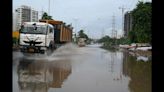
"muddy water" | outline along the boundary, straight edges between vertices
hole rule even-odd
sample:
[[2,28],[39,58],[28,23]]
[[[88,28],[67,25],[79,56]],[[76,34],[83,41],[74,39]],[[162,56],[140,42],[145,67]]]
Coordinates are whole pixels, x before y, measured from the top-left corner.
[[115,51],[115,52],[102,49],[95,46],[78,47],[72,44],[68,44],[58,49],[48,56],[46,55],[34,55],[36,54],[26,56],[19,52],[13,52],[13,92],[151,92],[151,61],[143,62],[145,61],[137,61],[137,58],[129,55],[127,52]]

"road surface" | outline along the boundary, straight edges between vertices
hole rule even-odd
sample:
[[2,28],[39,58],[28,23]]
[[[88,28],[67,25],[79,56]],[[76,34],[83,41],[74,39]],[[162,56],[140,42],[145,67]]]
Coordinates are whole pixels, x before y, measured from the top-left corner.
[[24,55],[22,53],[14,51],[13,54],[13,92],[151,92],[151,61],[139,61],[134,57],[129,55],[128,52],[116,51],[111,51],[102,49],[97,46],[91,45],[84,47],[78,47],[72,44],[67,45],[63,46],[55,51],[49,56],[43,55],[34,54]]

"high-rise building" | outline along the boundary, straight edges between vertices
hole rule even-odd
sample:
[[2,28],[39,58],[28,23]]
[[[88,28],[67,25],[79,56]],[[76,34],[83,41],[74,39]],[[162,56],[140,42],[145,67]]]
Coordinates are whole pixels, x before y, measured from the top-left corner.
[[33,9],[31,9],[31,22],[37,22],[38,20],[38,11],[37,11]]
[[132,30],[132,16],[130,12],[126,12],[124,16],[124,37],[128,37],[128,33]]
[[20,29],[21,24],[24,22],[33,22],[38,21],[38,11],[37,11],[33,9],[32,10],[30,6],[23,5],[21,6],[15,10],[16,14],[17,14],[17,18],[15,19],[17,19],[16,28],[17,30]]
[[15,12],[13,12],[12,16],[13,14],[12,21],[13,19],[12,24],[13,25],[12,28],[13,26],[12,30],[15,31],[16,31],[16,27],[17,19],[16,20],[17,17]]

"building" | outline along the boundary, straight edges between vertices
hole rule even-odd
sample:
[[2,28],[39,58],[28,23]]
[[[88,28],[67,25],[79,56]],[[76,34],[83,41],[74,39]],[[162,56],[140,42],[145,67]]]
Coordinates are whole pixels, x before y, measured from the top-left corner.
[[31,8],[28,6],[22,5],[22,6],[18,8],[15,10],[17,14],[17,24],[16,25],[18,30],[20,27],[20,25],[24,22],[28,22],[32,20],[30,20],[31,14]]
[[31,22],[38,22],[38,11],[37,11],[33,9],[31,11]]
[[17,19],[16,20],[17,17],[15,12],[13,12],[12,15],[13,15],[12,20],[13,20],[12,23],[13,27],[12,25],[12,30],[15,31],[16,31],[16,27]]
[[15,10],[17,16],[16,20],[17,18],[16,28],[17,30],[20,29],[21,24],[24,22],[33,22],[38,21],[38,11],[37,11],[33,9],[32,10],[30,6],[23,5],[21,6]]
[[130,12],[126,12],[124,16],[124,37],[128,37],[129,30],[130,32],[132,29],[132,16]]

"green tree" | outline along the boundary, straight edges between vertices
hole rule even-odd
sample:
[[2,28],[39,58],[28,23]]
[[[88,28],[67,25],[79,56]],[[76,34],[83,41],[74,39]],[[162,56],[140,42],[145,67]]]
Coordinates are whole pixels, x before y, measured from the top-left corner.
[[135,31],[130,31],[128,37],[130,39],[130,43],[136,43],[137,42],[136,39],[136,35]]
[[98,43],[103,43],[103,46],[108,47],[112,45],[113,45],[115,40],[112,38],[111,38],[107,35],[98,40]]
[[105,36],[98,40],[99,43],[110,42],[112,42],[112,38],[110,38],[110,37],[106,35],[107,36]]
[[87,34],[84,33],[84,30],[80,30],[78,33],[78,38],[86,38],[88,40],[89,39],[87,35]]
[[120,44],[130,44],[131,43],[129,38],[123,37],[118,39],[117,38],[117,42],[118,46]]
[[52,20],[52,16],[50,16],[45,12],[44,14],[43,12],[42,19],[47,19]]
[[148,42],[151,43],[152,38],[151,30],[151,26],[152,10],[151,4],[150,2],[142,3],[144,2],[140,2],[136,5],[138,6],[130,13],[132,13],[133,23],[132,31],[129,33],[129,37],[131,40],[131,42],[137,42],[144,43],[142,42],[146,43]]

